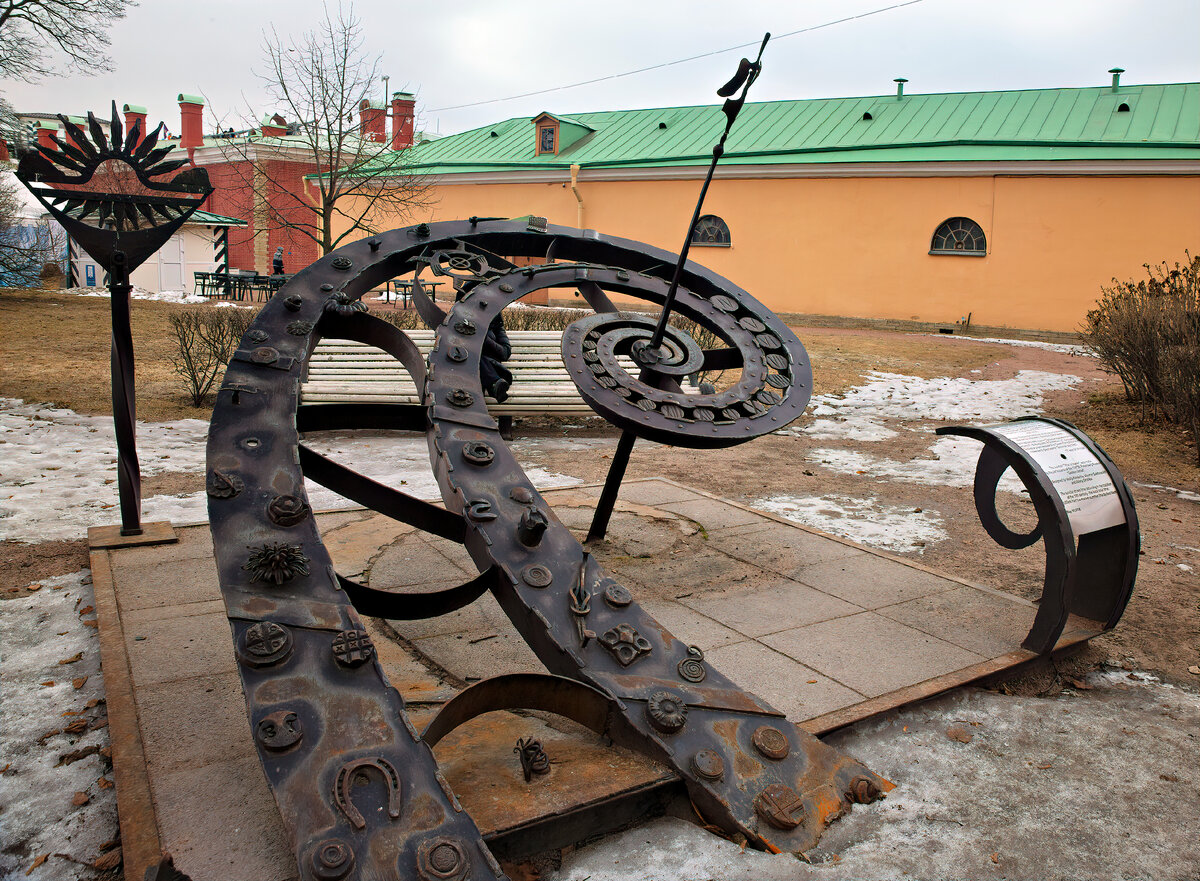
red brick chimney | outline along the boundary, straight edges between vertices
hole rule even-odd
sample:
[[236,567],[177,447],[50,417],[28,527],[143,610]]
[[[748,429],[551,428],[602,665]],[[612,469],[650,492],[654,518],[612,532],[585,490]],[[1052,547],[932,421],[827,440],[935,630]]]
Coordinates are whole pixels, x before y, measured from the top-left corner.
[[180,93],[177,99],[180,108],[181,118],[181,126],[179,146],[187,150],[189,159],[194,161],[193,156],[194,150],[203,145],[203,116],[204,98]]
[[143,107],[126,103],[123,107],[125,126],[125,132],[127,137],[135,124],[140,123],[139,131],[140,133],[134,145],[141,142],[147,133],[147,109]]
[[384,143],[386,139],[385,127],[386,123],[386,109],[380,104],[363,98],[360,104],[361,132],[365,139],[379,143]]
[[2,139],[0,139],[0,161],[4,161],[6,162],[10,160],[10,154],[7,143]]
[[57,134],[58,128],[56,124],[43,121],[38,124],[37,135],[37,144],[52,150],[57,150],[57,148],[51,140],[51,135]]
[[261,130],[263,137],[284,137],[287,133],[287,124],[285,119],[278,114],[264,116],[261,125]]
[[402,150],[412,146],[414,134],[414,115],[415,99],[412,94],[403,92],[394,92],[391,103],[392,125],[392,131],[391,150]]

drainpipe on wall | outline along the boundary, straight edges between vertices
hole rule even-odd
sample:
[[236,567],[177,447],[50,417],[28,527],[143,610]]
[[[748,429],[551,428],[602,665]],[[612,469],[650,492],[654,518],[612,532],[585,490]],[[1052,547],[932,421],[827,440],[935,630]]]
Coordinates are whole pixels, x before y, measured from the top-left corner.
[[584,202],[577,186],[577,177],[581,167],[577,164],[571,164],[570,170],[571,189],[577,200],[577,228],[584,229]]

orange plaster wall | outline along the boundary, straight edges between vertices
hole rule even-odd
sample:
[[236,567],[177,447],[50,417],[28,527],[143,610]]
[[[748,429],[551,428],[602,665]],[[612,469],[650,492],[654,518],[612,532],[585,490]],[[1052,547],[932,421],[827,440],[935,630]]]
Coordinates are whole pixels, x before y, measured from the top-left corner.
[[[692,248],[691,258],[728,277],[776,311],[952,323],[971,312],[974,324],[1067,331],[1076,329],[1111,278],[1139,277],[1145,262],[1182,259],[1185,248],[1200,250],[1200,177],[979,177],[946,178],[851,178],[713,181],[704,211],[721,216],[731,228],[732,248]],[[699,180],[582,182],[578,185],[585,204],[583,226],[677,251],[699,190]],[[554,184],[439,185],[427,220],[536,214],[562,225],[577,226],[577,203],[568,185]],[[982,224],[990,251],[984,258],[928,255],[931,234],[944,219],[961,214]]]

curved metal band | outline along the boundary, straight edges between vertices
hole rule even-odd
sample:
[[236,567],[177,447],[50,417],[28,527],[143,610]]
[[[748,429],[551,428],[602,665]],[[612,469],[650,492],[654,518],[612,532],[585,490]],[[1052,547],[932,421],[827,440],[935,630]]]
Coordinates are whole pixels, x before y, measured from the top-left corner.
[[613,715],[609,712],[613,705],[611,697],[588,684],[552,674],[520,673],[492,677],[468,687],[446,703],[422,733],[422,739],[432,748],[447,734],[471,719],[492,711],[519,709],[549,712],[572,720],[601,735],[608,735]]
[[468,605],[493,588],[500,573],[498,568],[492,567],[468,582],[445,590],[427,593],[395,592],[369,587],[339,574],[337,576],[339,586],[343,589],[358,612],[365,616],[395,620],[422,620],[450,613]]
[[[1039,654],[1049,653],[1057,642],[1069,618],[1076,581],[1076,551],[1074,538],[1065,508],[1049,477],[1014,441],[983,428],[951,426],[937,429],[937,434],[964,436],[982,442],[996,460],[1013,469],[1028,491],[1038,517],[1038,529],[1045,540],[1046,568],[1043,590],[1033,624],[1021,647]],[[986,523],[986,509],[980,511],[981,522]],[[1000,464],[985,468],[985,475]],[[995,513],[993,492],[990,512]],[[980,495],[976,486],[976,499]]]
[[417,526],[426,531],[458,543],[463,543],[464,524],[462,517],[363,476],[300,444],[298,448],[300,466],[305,476],[347,498],[401,522]]

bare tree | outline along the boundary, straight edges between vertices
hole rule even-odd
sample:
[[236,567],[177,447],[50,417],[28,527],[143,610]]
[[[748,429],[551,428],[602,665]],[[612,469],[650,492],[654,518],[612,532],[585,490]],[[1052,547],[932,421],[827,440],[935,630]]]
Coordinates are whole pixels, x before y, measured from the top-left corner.
[[79,73],[94,73],[111,63],[102,50],[110,44],[107,29],[124,17],[129,7],[137,5],[135,0],[0,0],[0,78],[36,82],[55,73],[55,55],[65,55],[70,67]]
[[[376,231],[430,204],[430,189],[422,179],[405,171],[405,151],[393,150],[385,136],[377,140],[366,135],[359,121],[360,106],[379,95],[381,56],[363,56],[363,25],[351,9],[339,7],[335,15],[326,7],[324,19],[316,29],[286,42],[273,30],[264,38],[265,73],[258,74],[277,113],[286,119],[289,133],[283,137],[264,136],[259,127],[218,140],[237,187],[254,194],[256,236],[281,229],[312,239],[324,255],[348,238]],[[311,166],[305,187],[297,187],[285,164],[289,160]]]
[[66,245],[64,232],[47,218],[31,219],[25,216],[20,184],[8,170],[0,172],[0,287],[26,287],[38,285],[47,272],[60,273]]

